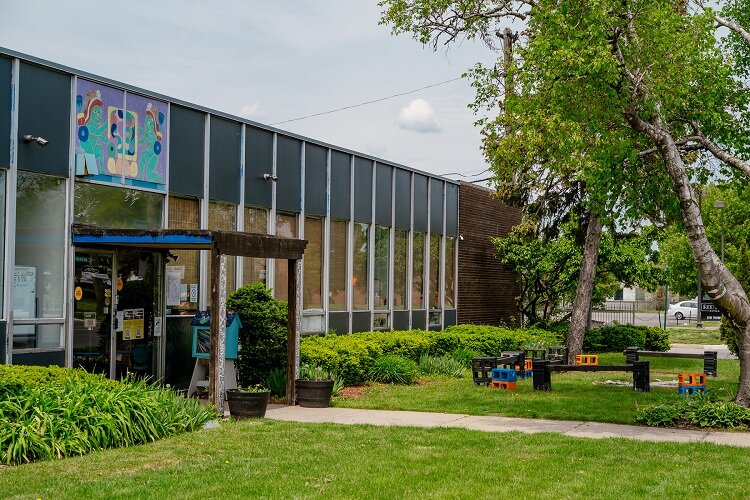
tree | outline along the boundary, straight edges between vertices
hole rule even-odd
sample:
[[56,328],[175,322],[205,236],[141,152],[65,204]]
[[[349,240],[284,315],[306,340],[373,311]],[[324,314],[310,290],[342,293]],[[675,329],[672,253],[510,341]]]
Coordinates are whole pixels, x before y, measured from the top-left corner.
[[[707,6],[685,0],[593,0],[582,2],[555,0],[384,0],[383,22],[392,24],[395,33],[410,32],[423,43],[449,43],[464,38],[478,38],[494,48],[494,36],[512,19],[526,22],[517,58],[507,65],[500,57],[495,67],[513,76],[514,92],[506,92],[497,118],[484,120],[485,149],[493,165],[509,169],[516,163],[552,166],[560,173],[567,172],[585,184],[591,200],[588,206],[635,219],[645,214],[679,214],[706,291],[737,332],[741,371],[736,402],[750,406],[750,302],[745,291],[709,243],[692,183],[701,178],[703,162],[695,163],[695,155],[719,159],[723,176],[750,176],[747,143],[750,91],[745,87],[750,63],[749,0],[731,0],[719,14]],[[492,69],[476,68],[479,106],[497,101],[502,80],[492,80]],[[728,29],[728,36],[716,31],[717,24]]]

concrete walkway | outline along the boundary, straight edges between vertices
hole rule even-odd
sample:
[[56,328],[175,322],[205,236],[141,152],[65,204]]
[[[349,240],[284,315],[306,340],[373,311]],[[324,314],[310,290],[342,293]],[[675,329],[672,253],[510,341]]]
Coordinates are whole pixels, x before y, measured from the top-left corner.
[[495,416],[473,416],[461,414],[431,413],[426,412],[370,410],[345,408],[304,408],[297,406],[269,405],[266,418],[275,420],[312,423],[363,424],[382,426],[406,426],[428,428],[441,427],[460,428],[490,432],[504,432],[517,431],[527,433],[551,432],[579,438],[622,438],[658,442],[709,443],[742,447],[750,447],[750,433],[668,429],[590,422],[516,418]]

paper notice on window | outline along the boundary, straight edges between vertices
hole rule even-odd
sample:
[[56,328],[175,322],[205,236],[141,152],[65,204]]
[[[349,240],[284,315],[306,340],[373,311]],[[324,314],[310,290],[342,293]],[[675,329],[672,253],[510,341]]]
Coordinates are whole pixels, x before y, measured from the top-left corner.
[[182,276],[180,270],[174,269],[171,267],[167,267],[167,306],[180,306],[180,296]]

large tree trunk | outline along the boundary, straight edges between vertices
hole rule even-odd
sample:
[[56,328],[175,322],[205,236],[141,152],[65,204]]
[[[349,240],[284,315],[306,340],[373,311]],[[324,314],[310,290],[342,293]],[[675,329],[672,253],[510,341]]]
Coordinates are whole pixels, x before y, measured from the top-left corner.
[[585,331],[587,324],[589,311],[591,306],[594,281],[598,259],[598,254],[603,227],[600,218],[592,211],[590,215],[584,245],[580,274],[572,311],[566,343],[569,364],[574,364],[576,355],[581,354]]
[[746,293],[739,282],[721,261],[708,242],[699,207],[682,158],[671,134],[662,127],[658,117],[655,124],[642,121],[637,116],[629,115],[628,119],[635,129],[644,133],[655,142],[664,163],[674,191],[678,198],[682,217],[704,289],[718,309],[725,315],[734,328],[737,335],[740,364],[740,375],[738,391],[735,402],[744,406],[750,406],[750,304]]

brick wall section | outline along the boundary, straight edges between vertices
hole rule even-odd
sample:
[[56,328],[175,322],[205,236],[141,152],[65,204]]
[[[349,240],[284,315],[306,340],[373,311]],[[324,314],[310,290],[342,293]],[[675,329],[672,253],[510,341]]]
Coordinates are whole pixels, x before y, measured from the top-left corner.
[[481,324],[498,325],[502,320],[509,324],[519,319],[514,298],[518,293],[518,287],[513,273],[505,271],[495,256],[495,250],[488,238],[492,236],[505,236],[521,219],[520,209],[503,205],[490,189],[462,182],[459,188],[459,234],[463,235],[463,240],[459,241],[458,266],[458,301],[457,324]]

